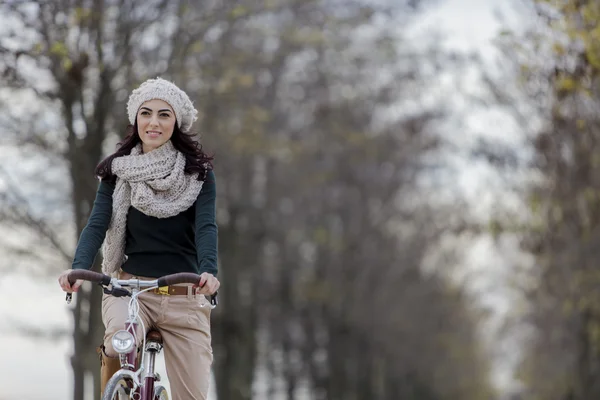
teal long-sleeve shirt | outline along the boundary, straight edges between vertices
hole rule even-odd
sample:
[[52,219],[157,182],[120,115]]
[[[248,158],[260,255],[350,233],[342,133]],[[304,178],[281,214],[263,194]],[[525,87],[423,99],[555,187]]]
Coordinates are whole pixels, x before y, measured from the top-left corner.
[[[158,277],[178,272],[192,272],[200,274],[206,271],[217,276],[218,230],[216,222],[216,185],[214,172],[210,170],[195,203],[187,210],[169,218],[158,218],[145,215],[134,207],[130,207],[127,216],[125,255],[127,259],[122,266],[123,271],[139,276]],[[87,223],[80,236],[72,265],[72,269],[90,269],[106,235],[112,214],[112,195],[116,185],[102,181],[98,188],[92,211]]]

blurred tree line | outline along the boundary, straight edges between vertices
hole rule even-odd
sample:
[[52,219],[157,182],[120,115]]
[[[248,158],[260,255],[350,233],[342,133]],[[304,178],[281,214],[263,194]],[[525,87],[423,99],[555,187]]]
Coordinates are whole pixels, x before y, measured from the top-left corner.
[[[439,167],[436,161],[445,144],[436,127],[445,110],[426,106],[427,83],[445,62],[442,54],[404,40],[402,26],[418,16],[420,1],[396,1],[390,8],[359,1],[292,0],[195,1],[175,0],[69,0],[3,1],[0,7],[4,19],[0,41],[0,99],[4,110],[15,110],[0,117],[2,148],[11,148],[25,165],[18,182],[0,170],[12,185],[1,193],[0,212],[3,228],[37,242],[37,251],[32,253],[23,241],[3,240],[3,251],[26,262],[30,272],[51,277],[70,265],[74,244],[89,215],[98,183],[92,175],[97,162],[112,150],[126,128],[125,104],[129,92],[149,77],[161,76],[174,81],[191,95],[201,115],[195,126],[207,151],[214,153],[218,192],[221,304],[213,315],[214,370],[219,399],[298,398],[302,392],[315,399],[489,400],[489,361],[478,337],[478,311],[463,288],[452,284],[437,268],[425,273],[421,267],[433,256],[451,264],[457,259],[440,255],[444,238],[461,230],[463,208],[432,197],[434,193],[422,184],[422,177]],[[73,311],[73,400],[79,400],[90,390],[84,377],[92,375],[97,386],[99,366],[95,350],[103,338],[98,288],[89,288],[79,293]],[[257,382],[264,382],[258,396]]]
[[[507,35],[502,42],[507,54],[514,60],[520,77],[519,85],[520,101],[505,92],[498,97],[528,127],[528,149],[517,149],[522,155],[511,160],[528,160],[523,164],[512,164],[515,168],[528,171],[527,185],[521,193],[527,205],[526,219],[512,217],[499,222],[508,232],[517,233],[523,250],[533,257],[533,265],[525,269],[519,279],[525,307],[518,315],[520,329],[525,329],[524,354],[516,374],[524,387],[522,399],[565,400],[587,400],[600,397],[600,272],[598,263],[600,256],[600,113],[600,4],[596,1],[561,1],[536,0],[527,2],[536,22],[531,29]],[[532,154],[523,157],[530,149]]]

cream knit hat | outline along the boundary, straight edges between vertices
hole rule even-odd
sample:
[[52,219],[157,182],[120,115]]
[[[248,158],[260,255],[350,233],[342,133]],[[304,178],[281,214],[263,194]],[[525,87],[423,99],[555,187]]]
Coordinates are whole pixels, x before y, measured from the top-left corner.
[[135,123],[137,113],[142,104],[147,101],[155,99],[159,99],[165,101],[172,107],[176,117],[179,128],[186,133],[190,129],[193,123],[197,118],[198,111],[194,108],[193,104],[185,92],[172,83],[159,77],[155,79],[150,79],[141,84],[138,88],[132,91],[127,104],[127,110],[129,121],[132,125]]

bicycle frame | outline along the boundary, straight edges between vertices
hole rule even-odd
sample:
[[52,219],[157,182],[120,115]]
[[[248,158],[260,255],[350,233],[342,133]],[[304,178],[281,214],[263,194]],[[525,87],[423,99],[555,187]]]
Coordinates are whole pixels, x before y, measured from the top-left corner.
[[[117,372],[125,375],[129,378],[127,384],[139,400],[153,400],[155,382],[160,379],[155,372],[155,357],[162,347],[159,343],[152,341],[146,342],[146,332],[142,331],[143,339],[140,347],[136,345],[129,353],[120,354],[121,370]],[[128,310],[128,318],[123,329],[128,332],[135,338],[137,338],[138,321],[139,317],[137,309],[137,297],[141,292],[140,288],[153,289],[158,287],[157,280],[145,281],[136,279],[124,280],[111,279],[113,288],[131,287],[131,298]],[[138,358],[138,349],[141,347],[141,356]],[[143,378],[139,378],[143,373]],[[141,359],[141,363],[137,362]]]

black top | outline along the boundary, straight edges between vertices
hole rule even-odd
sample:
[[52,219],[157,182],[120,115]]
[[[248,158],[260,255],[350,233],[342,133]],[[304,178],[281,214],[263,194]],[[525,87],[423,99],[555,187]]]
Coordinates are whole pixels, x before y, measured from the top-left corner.
[[[145,215],[134,207],[130,207],[127,216],[125,254],[128,258],[121,268],[126,272],[139,276],[158,277],[177,272],[192,272],[200,274],[206,271],[217,276],[217,236],[218,230],[215,219],[216,193],[215,174],[210,170],[195,203],[187,210],[169,218],[158,218]],[[90,269],[106,235],[112,214],[112,195],[116,185],[102,181],[99,186],[90,217],[80,236],[72,265],[72,269]]]

